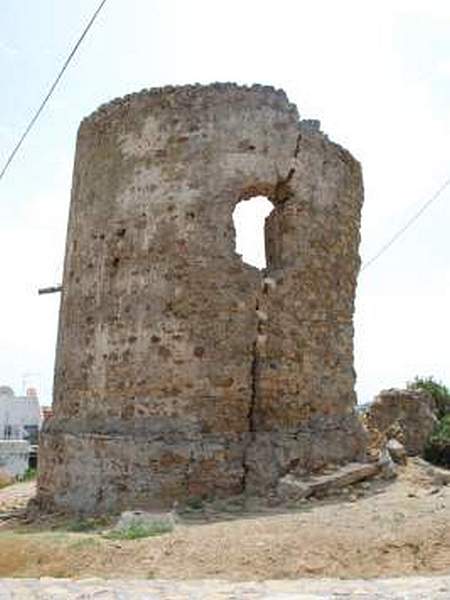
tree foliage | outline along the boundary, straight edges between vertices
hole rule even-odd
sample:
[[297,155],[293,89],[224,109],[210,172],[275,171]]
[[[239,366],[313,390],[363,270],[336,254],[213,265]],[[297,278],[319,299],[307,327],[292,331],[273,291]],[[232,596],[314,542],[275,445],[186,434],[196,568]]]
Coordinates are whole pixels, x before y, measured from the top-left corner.
[[450,389],[442,383],[437,381],[432,377],[417,377],[412,381],[407,384],[408,389],[419,390],[425,390],[434,398],[438,422],[426,445],[424,452],[424,458],[434,464],[450,468]]
[[407,382],[407,388],[414,390],[425,390],[432,396],[436,404],[437,413],[438,419],[441,419],[450,412],[450,390],[441,382],[436,381],[431,375],[430,377],[417,377],[411,382]]

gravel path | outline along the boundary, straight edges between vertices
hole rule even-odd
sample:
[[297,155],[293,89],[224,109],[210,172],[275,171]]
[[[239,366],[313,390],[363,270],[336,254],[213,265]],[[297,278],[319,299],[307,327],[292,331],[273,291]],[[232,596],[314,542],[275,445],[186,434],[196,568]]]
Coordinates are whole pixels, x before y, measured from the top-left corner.
[[230,600],[290,600],[294,599],[317,600],[341,599],[416,600],[450,599],[450,576],[429,578],[421,577],[375,580],[361,580],[347,581],[328,579],[287,581],[283,580],[276,581],[235,583],[217,580],[175,581],[165,580],[113,580],[89,579],[76,581],[65,579],[0,579],[0,600],[86,600],[90,599],[101,600]]

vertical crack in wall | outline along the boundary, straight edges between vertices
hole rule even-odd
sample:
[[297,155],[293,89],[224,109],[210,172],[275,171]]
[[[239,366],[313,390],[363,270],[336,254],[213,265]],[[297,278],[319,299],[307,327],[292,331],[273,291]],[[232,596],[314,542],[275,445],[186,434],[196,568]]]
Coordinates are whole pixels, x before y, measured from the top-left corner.
[[249,430],[252,435],[256,430],[255,415],[255,411],[257,396],[257,380],[259,369],[259,358],[257,345],[257,341],[255,340],[252,347],[252,359],[250,372],[251,382],[251,393],[249,410],[248,414]]
[[[265,325],[268,319],[268,315],[263,309],[262,297],[256,297],[255,309],[257,320],[256,336],[252,346],[252,358],[250,368],[250,402],[247,416],[248,426],[248,438],[245,442],[244,446],[242,464],[243,471],[242,480],[242,492],[246,491],[250,466],[249,454],[256,437],[257,427],[257,413],[259,394],[259,383],[261,356],[261,352],[265,345],[266,341]],[[275,185],[273,196],[275,202],[275,206],[283,205],[286,200],[292,195],[289,185],[291,180],[295,173],[296,167],[294,163],[289,169],[286,177],[282,178],[279,177]],[[264,277],[261,282],[262,294],[266,294],[276,286],[275,281],[269,277]],[[302,137],[301,130],[297,135],[295,145],[292,156],[292,162],[299,156]]]
[[[288,200],[292,193],[289,187],[290,182],[295,173],[296,169],[296,166],[291,166],[288,171],[286,177],[278,177],[277,181],[274,188],[273,198],[276,204],[283,204],[287,200]],[[300,131],[297,136],[293,154],[292,156],[292,160],[295,160],[298,156],[300,152],[300,146],[302,138],[302,134]]]
[[250,368],[250,398],[247,416],[248,427],[247,438],[244,445],[242,464],[243,471],[242,480],[242,492],[246,491],[249,469],[248,459],[249,457],[249,451],[255,439],[256,429],[256,412],[258,397],[259,355],[258,342],[258,338],[260,326],[260,322],[258,316],[260,304],[258,296],[255,303],[255,310],[257,317],[257,322],[256,335],[252,345],[252,350]]
[[[259,351],[258,346],[259,320],[258,318],[257,330],[257,334],[252,346],[252,358],[250,371],[251,393],[248,415],[249,430],[252,435],[256,431],[255,412],[257,397],[257,380],[259,372]],[[256,302],[255,309],[257,317],[259,312],[259,300],[257,297]]]

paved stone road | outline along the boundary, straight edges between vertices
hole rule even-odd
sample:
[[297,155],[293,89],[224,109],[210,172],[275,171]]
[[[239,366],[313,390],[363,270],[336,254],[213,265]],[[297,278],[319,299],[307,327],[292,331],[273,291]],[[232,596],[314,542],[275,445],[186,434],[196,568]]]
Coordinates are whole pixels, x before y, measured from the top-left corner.
[[346,581],[329,579],[313,580],[251,582],[239,583],[209,580],[189,581],[166,581],[108,580],[93,579],[76,581],[61,579],[8,579],[0,580],[0,600],[186,600],[291,600],[295,599],[314,600],[365,600],[369,599],[384,600],[450,600],[450,576],[429,578],[421,577],[363,581],[364,580]]

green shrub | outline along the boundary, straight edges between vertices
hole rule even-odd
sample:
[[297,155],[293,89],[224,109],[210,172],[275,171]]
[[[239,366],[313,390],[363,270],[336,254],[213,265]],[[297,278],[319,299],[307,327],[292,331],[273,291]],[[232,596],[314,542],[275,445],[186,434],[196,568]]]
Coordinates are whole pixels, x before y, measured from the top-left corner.
[[92,530],[92,525],[87,521],[83,519],[77,519],[70,523],[69,523],[67,527],[68,531],[73,532],[84,532]]
[[37,478],[37,469],[28,467],[24,474],[17,479],[22,482],[27,481],[31,481]]
[[450,467],[450,414],[446,414],[438,423],[433,433],[430,437],[424,449],[424,458],[428,461],[434,464],[446,467]]
[[133,540],[148,537],[152,537],[171,532],[173,529],[173,524],[166,522],[156,522],[147,524],[141,523],[132,523],[126,528],[114,530],[108,533],[106,537],[110,539],[121,540]]
[[450,443],[450,414],[447,414],[441,419],[436,427],[435,431],[433,433],[430,438],[432,440],[446,442]]
[[407,382],[407,388],[414,390],[423,390],[429,393],[433,397],[436,407],[438,422],[425,447],[423,456],[428,461],[434,464],[443,466],[450,467],[450,390],[441,382],[436,381],[432,376],[428,377],[417,377],[411,382]]
[[199,496],[190,496],[186,501],[186,505],[189,509],[194,510],[203,510],[204,506],[204,500]]
[[71,532],[84,532],[97,530],[109,526],[111,521],[109,517],[80,517],[71,521],[67,525],[67,530]]
[[430,377],[415,377],[414,381],[407,383],[407,388],[414,390],[425,390],[432,396],[436,404],[438,418],[441,419],[450,412],[450,391],[443,383],[435,381],[431,375]]

